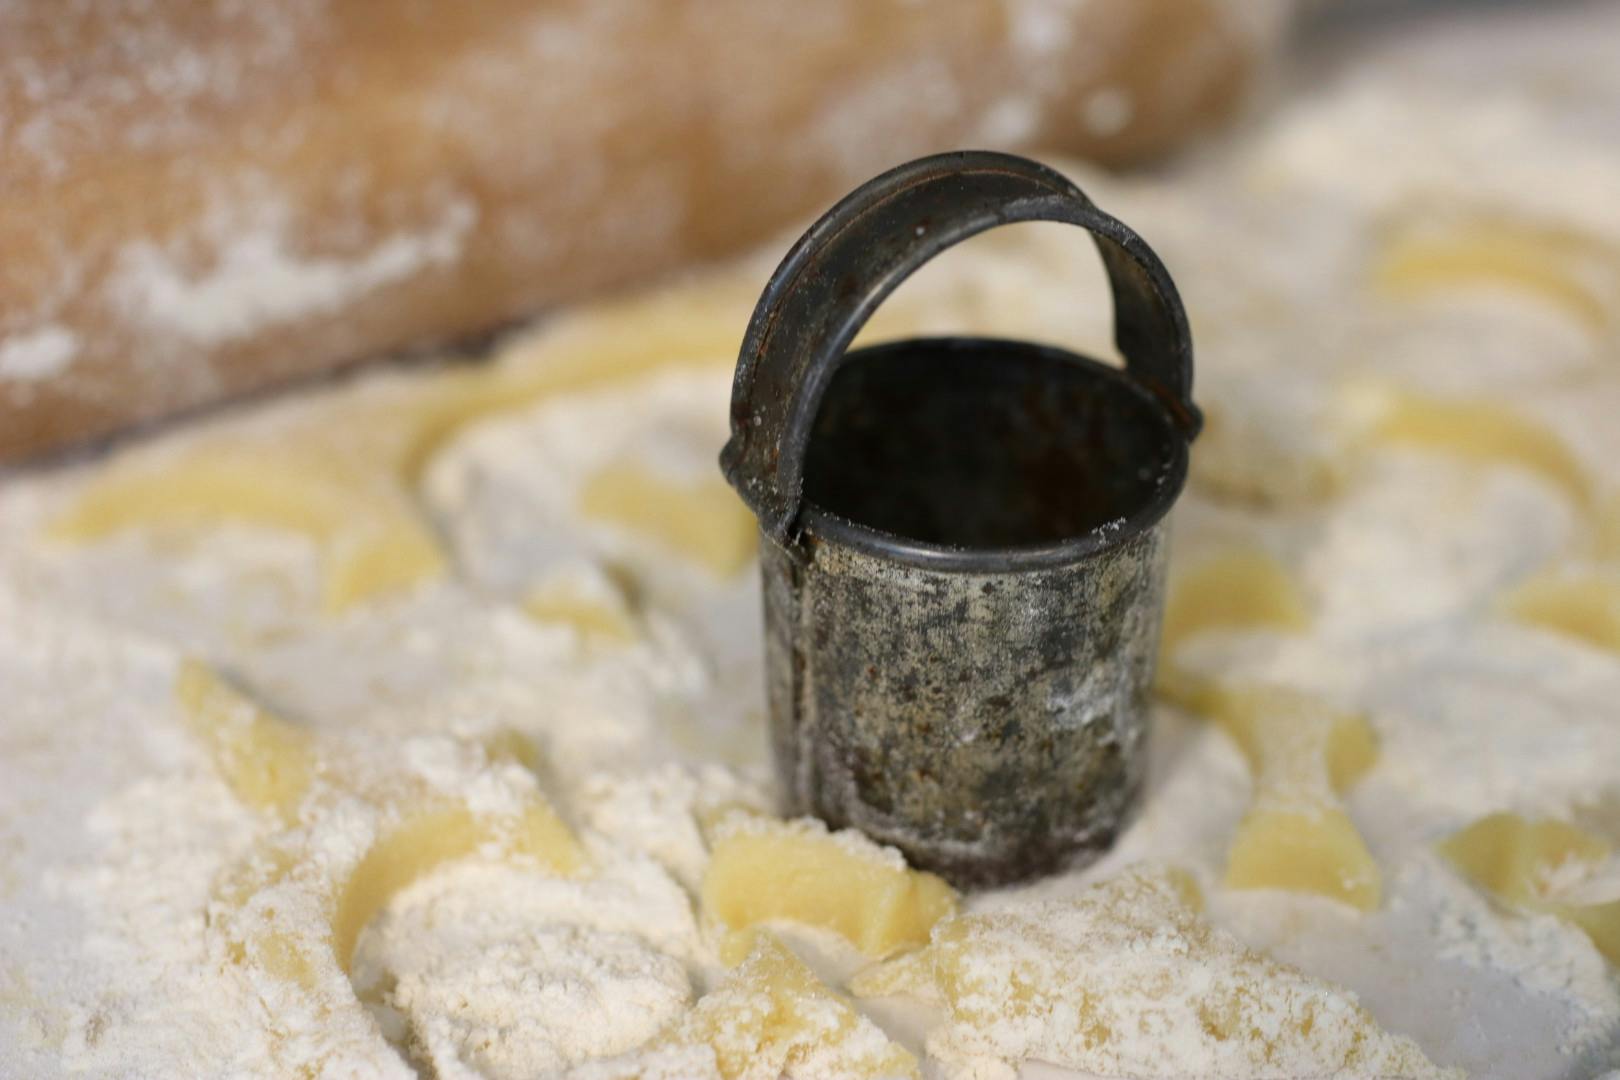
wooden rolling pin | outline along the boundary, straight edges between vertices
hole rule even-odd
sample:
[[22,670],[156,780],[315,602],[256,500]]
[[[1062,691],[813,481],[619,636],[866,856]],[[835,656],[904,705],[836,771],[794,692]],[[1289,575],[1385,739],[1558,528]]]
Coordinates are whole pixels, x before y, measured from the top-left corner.
[[945,147],[1042,145],[1115,163],[1153,155],[1231,110],[1281,21],[1243,0],[964,0],[946,5],[887,0],[487,0],[463,5],[422,0],[290,0],[252,4],[174,0],[65,5],[55,0],[17,0],[0,7],[0,460],[12,460],[390,350],[463,338],[556,304],[754,244],[888,164]]

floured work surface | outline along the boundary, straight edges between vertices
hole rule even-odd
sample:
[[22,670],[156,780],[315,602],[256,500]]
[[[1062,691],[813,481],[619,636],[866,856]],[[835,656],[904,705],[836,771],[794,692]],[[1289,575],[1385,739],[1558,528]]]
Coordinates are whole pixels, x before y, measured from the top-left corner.
[[[1616,16],[1576,12],[1549,22],[1502,21],[1374,48],[1223,153],[1174,175],[1122,182],[1074,171],[1100,204],[1141,227],[1182,282],[1200,348],[1200,398],[1211,418],[1174,523],[1170,617],[1148,790],[1140,818],[1101,864],[1022,888],[962,897],[859,836],[773,818],[760,689],[752,521],[716,478],[735,345],[769,261],[552,322],[506,342],[489,364],[382,375],[206,420],[84,465],[7,475],[0,512],[0,1075],[771,1077],[1088,1075],[1593,1077],[1620,1066],[1620,865],[1620,478],[1620,208],[1620,84],[1596,60]],[[1069,230],[1021,227],[990,234],[928,269],[883,311],[874,334],[1002,332],[1096,349],[1108,338],[1091,253]]]

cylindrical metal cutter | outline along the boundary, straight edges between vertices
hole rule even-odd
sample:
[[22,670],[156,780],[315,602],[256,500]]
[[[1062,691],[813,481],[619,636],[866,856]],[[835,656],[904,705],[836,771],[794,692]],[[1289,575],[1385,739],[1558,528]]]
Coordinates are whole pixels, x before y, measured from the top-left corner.
[[[1067,179],[1040,164],[1004,154],[963,151],[912,161],[872,180],[838,203],[795,245],[772,277],[751,319],[738,363],[723,472],[758,516],[762,535],[768,693],[777,766],[790,809],[857,828],[960,884],[1004,883],[1075,864],[1107,848],[1128,820],[1142,778],[1147,713],[1164,592],[1165,516],[1183,486],[1200,415],[1191,400],[1191,343],[1184,311],[1164,265],[1130,228],[1099,210]],[[1092,233],[1110,279],[1121,368],[1054,348],[1016,341],[964,338],[906,340],[848,352],[858,329],[902,280],[943,249],[999,224],[1036,220],[1072,223]]]

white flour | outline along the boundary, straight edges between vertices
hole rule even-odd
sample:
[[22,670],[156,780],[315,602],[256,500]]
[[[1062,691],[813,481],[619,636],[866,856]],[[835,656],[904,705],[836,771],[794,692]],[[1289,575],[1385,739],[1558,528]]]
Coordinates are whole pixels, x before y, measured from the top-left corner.
[[[426,881],[406,894],[370,932],[354,979],[363,998],[372,997],[385,1029],[399,1024],[401,1040],[415,1059],[445,1076],[525,1077],[636,1049],[685,1011],[695,994],[680,955],[694,953],[697,933],[686,897],[653,862],[641,861],[614,868],[586,887],[537,879],[535,875],[496,867],[477,867]],[[375,964],[388,988],[374,991],[367,984],[366,963]]]
[[78,351],[77,335],[60,326],[48,326],[30,333],[18,335],[0,344],[0,379],[21,382],[42,380],[58,375],[71,365]]
[[968,1080],[1012,1080],[1005,1060],[1029,1057],[1084,1066],[1107,1076],[1296,1077],[1309,1075],[1444,1077],[1407,1042],[1376,1030],[1351,994],[1258,956],[1229,934],[1209,927],[1194,914],[1195,900],[1184,896],[1176,877],[1146,864],[1069,898],[1013,904],[965,918],[962,933],[929,946],[920,972],[913,956],[888,965],[904,983],[921,982],[924,995],[942,998],[953,1019],[928,1035],[929,1050],[953,1065],[951,1076]]
[[252,195],[219,200],[197,231],[215,246],[218,258],[205,274],[195,273],[156,243],[132,243],[120,252],[118,264],[106,285],[108,298],[135,326],[190,343],[212,345],[238,340],[311,314],[334,311],[368,293],[434,267],[454,263],[478,217],[476,207],[466,198],[448,200],[427,229],[381,236],[371,247],[342,257],[301,255],[292,251],[290,214],[284,201],[246,185]]
[[[636,1050],[724,979],[691,899],[707,862],[704,823],[727,805],[770,806],[754,573],[724,581],[641,538],[583,519],[574,502],[588,475],[624,457],[683,480],[709,476],[726,427],[726,356],[708,369],[579,393],[478,422],[429,462],[420,494],[455,566],[448,579],[335,617],[319,612],[321,553],[310,539],[245,526],[130,534],[75,550],[39,538],[97,466],[7,477],[0,506],[0,1077],[284,1075],[299,1061],[375,1076],[535,1077]],[[1077,177],[1100,204],[1141,228],[1175,270],[1195,322],[1211,427],[1176,522],[1177,559],[1240,544],[1272,551],[1300,583],[1313,618],[1306,633],[1209,634],[1186,649],[1187,664],[1294,685],[1368,713],[1382,758],[1346,800],[1350,814],[1384,872],[1385,904],[1365,916],[1315,898],[1219,888],[1226,846],[1250,794],[1244,759],[1223,733],[1164,711],[1140,820],[1096,867],[967,901],[968,911],[1038,912],[1145,857],[1183,864],[1203,883],[1216,927],[1338,989],[1435,1061],[1483,1077],[1583,1080],[1620,1064],[1620,982],[1583,935],[1550,916],[1520,916],[1493,906],[1432,854],[1436,840],[1496,810],[1576,818],[1620,841],[1620,657],[1495,614],[1502,590],[1579,549],[1585,525],[1560,492],[1527,472],[1405,451],[1358,449],[1356,377],[1500,398],[1562,431],[1589,474],[1611,485],[1620,431],[1605,420],[1620,403],[1612,342],[1533,297],[1400,305],[1364,288],[1373,237],[1392,222],[1465,195],[1477,210],[1576,229],[1618,249],[1619,133],[1580,109],[1552,122],[1538,87],[1555,74],[1620,107],[1614,78],[1564,61],[1620,22],[1596,16],[1596,30],[1572,17],[1560,39],[1504,26],[1476,40],[1524,78],[1476,95],[1478,78],[1435,59],[1445,48],[1388,50],[1290,106],[1232,147],[1169,177]],[[257,845],[287,843],[315,868],[352,863],[379,826],[360,801],[286,829],[239,806],[181,717],[171,686],[180,656],[206,656],[314,737],[326,759],[397,771],[468,806],[499,810],[531,790],[525,773],[493,760],[481,740],[515,730],[538,750],[540,787],[582,839],[595,871],[568,881],[483,854],[446,865],[401,891],[360,935],[354,965],[307,992],[244,972],[216,932],[222,883]],[[897,323],[910,331],[992,330],[1097,349],[1108,337],[1098,307],[1074,299],[1098,280],[1091,251],[1066,230],[997,233],[936,265],[896,296]],[[522,612],[524,590],[557,573],[620,590],[640,637],[609,649]],[[170,435],[166,452],[230,431],[289,431],[305,417],[392,399],[409,378],[375,376]],[[1194,1034],[1119,1025],[1113,1059],[1168,1073],[1186,1066]],[[932,1008],[870,1004],[867,1010],[914,1050],[941,1021]],[[229,311],[198,316],[164,277],[176,303],[149,312],[215,337],[237,332]],[[1069,977],[1121,988],[1149,961],[1124,949]],[[340,280],[281,264],[273,247],[244,251],[241,269],[285,271],[292,292]],[[995,1055],[1017,1042],[993,1027],[951,1036]],[[10,375],[57,361],[50,341],[7,363]],[[851,967],[833,948],[816,966],[836,980]],[[296,874],[274,886],[318,911]]]

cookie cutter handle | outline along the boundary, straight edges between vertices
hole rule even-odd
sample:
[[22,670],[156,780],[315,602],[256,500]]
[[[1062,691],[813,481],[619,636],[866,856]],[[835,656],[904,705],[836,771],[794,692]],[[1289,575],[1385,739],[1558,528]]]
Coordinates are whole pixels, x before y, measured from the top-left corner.
[[941,251],[993,227],[1026,220],[1074,223],[1091,233],[1104,263],[1113,297],[1116,342],[1129,375],[1163,404],[1188,442],[1195,437],[1203,421],[1192,401],[1192,349],[1185,312],[1169,273],[1147,244],[1128,226],[1097,208],[1079,188],[1051,168],[1018,156],[986,151],[959,151],[925,157],[897,167],[864,184],[834,206],[801,237],[775,271],[752,314],[739,355],[732,393],[730,439],[721,454],[721,469],[759,519],[762,530],[780,543],[788,542],[801,508],[804,457],[821,400],[857,332],[898,285]]

